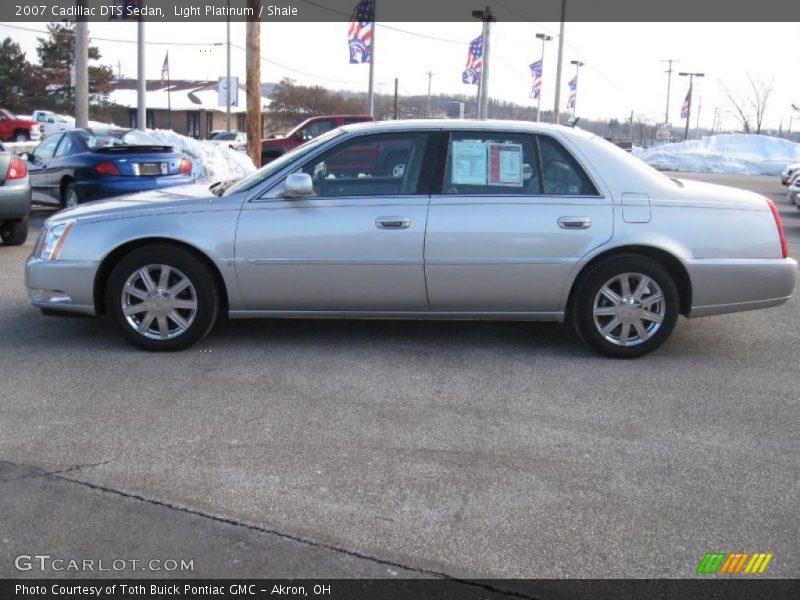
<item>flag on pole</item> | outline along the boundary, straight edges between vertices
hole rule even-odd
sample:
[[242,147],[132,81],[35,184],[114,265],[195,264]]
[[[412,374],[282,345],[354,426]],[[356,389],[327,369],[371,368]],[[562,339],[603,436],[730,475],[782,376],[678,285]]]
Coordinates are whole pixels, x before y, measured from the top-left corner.
[[374,17],[375,5],[374,0],[361,0],[356,6],[353,12],[349,23],[348,36],[350,60],[350,64],[357,64],[370,62],[374,21]]
[[538,99],[541,93],[543,64],[541,59],[529,65],[534,80],[531,91],[531,98]]
[[689,110],[689,105],[691,101],[691,87],[687,92],[687,94],[683,103],[681,109],[680,117],[684,119],[688,118]]
[[462,81],[466,84],[479,84],[481,78],[483,63],[482,54],[483,56],[483,36],[479,36],[472,41],[469,46],[466,67],[462,74]]
[[570,90],[570,94],[568,99],[567,106],[568,109],[574,109],[575,107],[577,91],[577,76],[571,80],[568,84]]
[[162,67],[161,74],[161,83],[163,84],[169,80],[169,69],[168,54],[167,50],[165,57]]
[[791,104],[791,107],[794,111],[799,112],[800,112],[800,106],[799,106],[795,104]]

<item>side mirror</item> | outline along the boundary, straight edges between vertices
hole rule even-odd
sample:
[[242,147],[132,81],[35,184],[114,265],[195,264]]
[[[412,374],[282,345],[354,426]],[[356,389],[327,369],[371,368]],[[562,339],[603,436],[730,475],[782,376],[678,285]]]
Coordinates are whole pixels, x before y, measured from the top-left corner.
[[287,198],[299,198],[314,196],[313,182],[311,176],[306,173],[292,173],[286,178],[283,192],[283,196]]
[[294,136],[297,141],[305,141],[306,139],[305,134],[303,130],[299,130]]

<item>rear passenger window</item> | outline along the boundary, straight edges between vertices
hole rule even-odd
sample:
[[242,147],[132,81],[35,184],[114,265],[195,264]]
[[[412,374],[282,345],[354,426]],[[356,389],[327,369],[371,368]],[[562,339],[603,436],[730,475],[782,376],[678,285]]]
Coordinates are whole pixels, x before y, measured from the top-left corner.
[[537,166],[538,162],[534,135],[508,134],[500,132],[473,133],[469,132],[453,132],[450,140],[442,192],[444,194],[489,195],[537,195],[541,193],[541,183]]
[[558,142],[547,136],[539,136],[539,143],[543,176],[543,194],[548,195],[565,195],[598,196],[598,192],[585,172],[569,152]]

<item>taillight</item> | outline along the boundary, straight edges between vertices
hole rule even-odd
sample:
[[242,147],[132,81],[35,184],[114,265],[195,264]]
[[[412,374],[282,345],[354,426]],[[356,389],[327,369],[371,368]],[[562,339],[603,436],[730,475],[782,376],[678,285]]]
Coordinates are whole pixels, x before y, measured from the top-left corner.
[[97,164],[96,169],[97,172],[103,175],[119,175],[121,174],[117,166],[113,162],[109,161],[105,161]]
[[776,227],[777,227],[780,240],[783,258],[788,258],[788,246],[780,215],[777,207],[773,199],[765,198],[770,208],[775,221]]
[[187,158],[182,158],[179,168],[179,174],[191,173],[192,169],[192,164],[191,160]]
[[23,179],[27,174],[27,168],[24,161],[15,156],[11,158],[9,166],[6,173],[6,180]]

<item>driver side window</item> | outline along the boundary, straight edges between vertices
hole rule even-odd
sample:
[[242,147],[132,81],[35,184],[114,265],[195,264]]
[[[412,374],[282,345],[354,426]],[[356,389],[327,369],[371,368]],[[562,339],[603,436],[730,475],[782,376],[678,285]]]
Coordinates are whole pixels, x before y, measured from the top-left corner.
[[301,170],[312,177],[315,195],[321,197],[408,195],[417,194],[422,180],[424,160],[429,134],[425,132],[412,132],[400,134],[380,134],[363,136],[343,142],[305,165]]
[[57,145],[61,138],[61,135],[54,135],[45,139],[34,151],[34,157],[39,160],[48,160],[53,157]]
[[317,121],[310,124],[302,130],[303,139],[308,140],[313,139],[335,128],[335,121],[329,120],[325,120],[321,121]]

